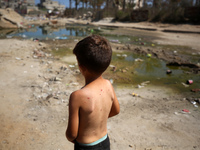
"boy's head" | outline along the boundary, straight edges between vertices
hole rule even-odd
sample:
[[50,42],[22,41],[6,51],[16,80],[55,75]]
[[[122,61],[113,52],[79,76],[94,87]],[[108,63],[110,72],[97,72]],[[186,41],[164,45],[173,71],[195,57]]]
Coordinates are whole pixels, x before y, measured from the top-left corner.
[[76,56],[80,66],[82,65],[83,66],[89,70],[87,71],[89,71],[96,74],[100,74],[104,72],[106,70],[110,63],[112,54],[112,50],[110,45],[106,39],[100,36],[96,35],[91,35],[93,36],[89,36],[78,42],[73,51],[73,52]]

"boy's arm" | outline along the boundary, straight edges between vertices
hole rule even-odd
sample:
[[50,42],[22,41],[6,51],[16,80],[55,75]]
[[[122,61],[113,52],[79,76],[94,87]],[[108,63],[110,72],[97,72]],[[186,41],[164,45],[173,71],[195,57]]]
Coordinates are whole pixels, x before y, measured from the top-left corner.
[[78,134],[79,118],[79,105],[78,100],[76,95],[78,95],[74,92],[70,95],[69,104],[69,110],[68,125],[66,133],[66,136],[69,141],[74,143],[75,139],[76,139]]
[[113,101],[109,116],[110,117],[112,117],[118,114],[119,114],[120,110],[119,102],[118,101],[115,93],[113,88],[112,86],[113,92],[113,97],[114,95],[113,100]]

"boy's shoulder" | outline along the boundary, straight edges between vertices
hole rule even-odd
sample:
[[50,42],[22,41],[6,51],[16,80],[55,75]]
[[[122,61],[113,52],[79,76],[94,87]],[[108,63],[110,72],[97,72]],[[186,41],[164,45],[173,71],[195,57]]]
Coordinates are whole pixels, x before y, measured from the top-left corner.
[[[101,88],[101,84],[100,86],[99,84],[94,82],[94,84],[90,84],[83,87],[82,88],[71,93],[71,97],[75,98],[79,98],[80,99],[88,96],[92,94],[91,92],[95,90],[96,89],[97,89]],[[106,79],[103,79],[101,83],[103,86],[105,88],[113,90],[113,87],[110,81]]]

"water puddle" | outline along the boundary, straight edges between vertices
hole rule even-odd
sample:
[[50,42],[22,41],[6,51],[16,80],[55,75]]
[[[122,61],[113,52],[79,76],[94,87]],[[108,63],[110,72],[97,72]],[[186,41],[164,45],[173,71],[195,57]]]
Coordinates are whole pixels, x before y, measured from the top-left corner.
[[[155,85],[172,87],[177,89],[180,91],[185,91],[185,92],[193,88],[200,88],[200,80],[199,75],[191,74],[187,74],[188,68],[174,67],[167,66],[165,62],[161,60],[154,58],[149,58],[145,56],[140,56],[130,53],[132,52],[128,52],[126,53],[121,54],[115,53],[113,54],[113,58],[111,64],[116,67],[115,72],[114,70],[109,68],[106,74],[109,78],[113,78],[114,82],[127,86],[128,85],[138,85],[143,82],[148,81],[150,81],[151,84]],[[192,85],[188,85],[186,84],[188,79],[190,79],[194,80]],[[169,70],[173,73],[167,74],[167,70]]]

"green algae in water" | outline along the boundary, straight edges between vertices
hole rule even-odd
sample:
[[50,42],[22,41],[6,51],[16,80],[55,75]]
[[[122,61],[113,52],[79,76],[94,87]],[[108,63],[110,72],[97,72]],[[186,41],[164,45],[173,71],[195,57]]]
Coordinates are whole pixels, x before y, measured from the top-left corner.
[[62,57],[66,56],[71,55],[73,54],[72,49],[68,48],[56,48],[52,50],[52,54],[55,56]]
[[[142,83],[142,82],[149,81],[153,85],[164,86],[176,89],[180,92],[187,92],[194,88],[200,88],[200,83],[199,76],[194,74],[188,74],[186,73],[188,69],[187,68],[166,66],[166,64],[164,61],[154,58],[148,58],[144,56],[139,56],[130,52],[129,52],[118,55],[117,53],[113,53],[113,56],[111,64],[116,67],[116,71],[112,71],[114,70],[110,66],[104,74],[106,78],[114,80],[114,83],[122,87],[125,86],[135,86]],[[195,82],[187,88],[184,86],[189,79],[191,79]],[[166,71],[171,69],[172,73],[173,74],[167,74]],[[127,57],[123,57],[123,55],[127,55]],[[141,61],[136,61],[139,60]]]

